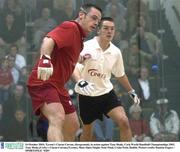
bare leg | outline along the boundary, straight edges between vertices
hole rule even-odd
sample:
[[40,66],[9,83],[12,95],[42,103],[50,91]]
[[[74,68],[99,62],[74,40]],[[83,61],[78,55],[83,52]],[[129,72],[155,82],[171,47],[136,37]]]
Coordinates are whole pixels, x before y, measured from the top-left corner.
[[93,135],[93,130],[92,129],[93,127],[92,122],[91,124],[85,125],[83,125],[83,129],[80,139],[80,141],[92,141]]
[[48,103],[50,104],[45,103],[41,108],[41,111],[46,118],[48,119],[49,125],[48,131],[47,133],[47,137],[48,141],[63,141],[63,138],[62,129],[65,117],[65,113],[63,107],[61,103]]
[[73,113],[65,115],[65,120],[63,128],[64,141],[74,141],[75,139],[75,135],[80,126],[78,118],[76,112]]
[[119,128],[121,133],[120,134],[120,140],[123,141],[131,141],[132,139],[132,135],[131,130],[130,128],[128,119],[124,110],[124,108],[119,106],[120,107],[117,107],[111,110],[108,114],[108,116],[112,118],[117,124]]

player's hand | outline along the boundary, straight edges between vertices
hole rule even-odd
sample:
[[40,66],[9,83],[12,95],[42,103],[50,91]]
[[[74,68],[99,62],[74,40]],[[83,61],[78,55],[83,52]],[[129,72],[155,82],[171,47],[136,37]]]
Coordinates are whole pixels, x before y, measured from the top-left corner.
[[94,89],[94,84],[87,81],[83,79],[82,79],[78,81],[75,86],[75,90],[77,93],[81,93],[80,92],[84,94],[82,95],[91,95],[95,88]]
[[37,76],[38,74],[38,79],[40,79],[44,81],[48,80],[49,78],[53,73],[53,66],[51,62],[51,59],[49,55],[42,55],[39,61],[38,66],[38,71]]
[[129,96],[133,99],[134,103],[138,105],[140,102],[140,100],[135,92],[134,88],[133,90],[132,90],[128,92]]

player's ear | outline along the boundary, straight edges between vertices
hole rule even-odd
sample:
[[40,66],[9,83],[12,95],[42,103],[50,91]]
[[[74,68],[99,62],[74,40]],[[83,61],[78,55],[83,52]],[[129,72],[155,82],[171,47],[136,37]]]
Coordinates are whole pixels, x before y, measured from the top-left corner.
[[82,20],[84,18],[85,14],[84,12],[80,11],[79,14],[79,19]]

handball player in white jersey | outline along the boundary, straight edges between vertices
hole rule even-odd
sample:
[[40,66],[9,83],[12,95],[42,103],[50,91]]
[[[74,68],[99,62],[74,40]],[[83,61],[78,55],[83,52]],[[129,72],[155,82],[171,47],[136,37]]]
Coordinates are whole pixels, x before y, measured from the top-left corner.
[[111,43],[115,33],[115,25],[113,19],[109,17],[103,17],[100,22],[97,34],[93,39],[89,40],[84,43],[84,48],[80,55],[80,62],[76,66],[73,76],[77,82],[75,86],[75,90],[79,95],[79,104],[80,116],[83,123],[83,131],[81,137],[81,141],[92,141],[92,130],[93,122],[97,119],[102,119],[103,114],[108,117],[112,118],[118,126],[120,130],[120,141],[131,141],[132,135],[127,117],[125,111],[117,97],[113,89],[113,85],[110,81],[111,75],[112,74],[117,78],[120,83],[127,91],[134,102],[134,104],[139,104],[140,101],[130,83],[125,73],[122,55],[120,49]]

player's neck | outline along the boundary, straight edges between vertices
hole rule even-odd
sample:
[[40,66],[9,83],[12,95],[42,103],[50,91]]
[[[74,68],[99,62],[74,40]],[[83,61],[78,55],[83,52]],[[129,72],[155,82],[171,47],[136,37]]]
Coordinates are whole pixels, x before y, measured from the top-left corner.
[[110,46],[110,42],[105,40],[103,40],[98,37],[97,36],[97,40],[99,44],[99,45],[103,51],[108,50],[106,49]]
[[79,24],[86,34],[89,34],[89,32],[85,30],[83,25],[80,19],[78,18],[77,18],[73,21],[75,21]]

